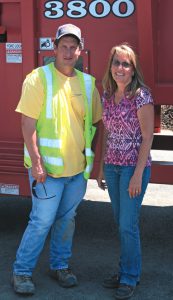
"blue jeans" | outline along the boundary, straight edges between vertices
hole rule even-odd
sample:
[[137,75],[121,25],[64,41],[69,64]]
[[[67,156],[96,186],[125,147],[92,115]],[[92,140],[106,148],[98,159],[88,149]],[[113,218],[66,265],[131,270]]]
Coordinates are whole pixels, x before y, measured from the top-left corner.
[[120,257],[119,268],[120,282],[129,285],[136,286],[137,281],[139,281],[141,272],[141,250],[140,243],[139,220],[140,210],[142,202],[150,177],[150,167],[147,167],[144,169],[142,181],[142,193],[134,198],[129,198],[128,188],[130,179],[134,172],[135,167],[131,166],[120,166],[109,164],[104,164],[104,170],[105,178],[108,188],[108,192],[111,200],[113,211],[114,217],[119,229],[120,241]]
[[[86,190],[87,181],[84,178],[83,173],[79,174],[71,177],[53,178],[48,176],[43,186],[41,183],[36,185],[36,195],[41,198],[46,198],[44,199],[38,199],[32,195],[32,210],[30,214],[30,218],[19,247],[14,264],[14,273],[18,275],[27,275],[31,276],[40,254],[43,248],[45,241],[51,227],[50,256],[50,268],[54,270],[59,269],[67,268],[69,259],[71,256],[72,241],[75,227],[75,221],[76,209],[83,198]],[[32,184],[34,179],[31,175],[31,171],[29,170],[30,187]]]

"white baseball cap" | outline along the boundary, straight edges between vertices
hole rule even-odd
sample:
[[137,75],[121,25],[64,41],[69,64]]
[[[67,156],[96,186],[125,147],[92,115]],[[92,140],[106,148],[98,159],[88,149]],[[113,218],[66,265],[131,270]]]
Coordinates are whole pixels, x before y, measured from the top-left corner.
[[81,32],[80,28],[79,28],[76,26],[72,24],[65,24],[58,27],[56,34],[56,40],[58,40],[62,37],[66,35],[74,35],[79,41],[80,43],[81,41]]

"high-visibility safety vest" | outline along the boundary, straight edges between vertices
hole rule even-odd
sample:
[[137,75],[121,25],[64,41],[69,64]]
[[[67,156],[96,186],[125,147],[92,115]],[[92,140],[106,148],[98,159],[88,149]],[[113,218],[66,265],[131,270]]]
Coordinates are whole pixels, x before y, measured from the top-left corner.
[[[62,142],[61,137],[61,133],[62,127],[57,125],[57,119],[59,120],[63,117],[61,113],[60,105],[60,101],[53,102],[53,98],[57,95],[58,85],[57,75],[53,63],[37,68],[40,77],[41,77],[45,91],[45,99],[44,103],[43,108],[37,121],[36,129],[37,133],[39,150],[43,160],[46,169],[48,173],[53,174],[58,176],[62,174],[64,169],[64,165],[63,158],[61,154]],[[85,116],[84,120],[85,124],[84,134],[85,142],[85,148],[86,166],[84,172],[84,178],[87,179],[89,178],[93,166],[94,154],[91,148],[92,142],[96,129],[92,124],[92,97],[95,85],[95,78],[88,74],[78,71],[80,70],[75,69],[77,75],[79,79],[81,89],[84,100],[85,106]],[[29,167],[33,166],[28,152],[26,146],[24,148],[24,162],[25,166]],[[57,117],[55,120],[54,115],[54,110],[57,111]]]

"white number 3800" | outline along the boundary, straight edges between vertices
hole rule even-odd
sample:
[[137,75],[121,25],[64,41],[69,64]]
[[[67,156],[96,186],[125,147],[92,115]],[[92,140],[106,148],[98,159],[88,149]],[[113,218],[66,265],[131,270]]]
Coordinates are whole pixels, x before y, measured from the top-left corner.
[[[135,5],[133,1],[129,0],[117,0],[110,4],[109,1],[104,0],[98,1],[99,0],[95,0],[87,4],[86,1],[68,1],[67,6],[66,10],[62,1],[47,1],[45,4],[45,9],[44,14],[46,18],[48,18],[55,19],[60,18],[66,15],[71,18],[76,19],[82,18],[89,14],[93,17],[96,18],[103,18],[110,14],[111,12],[116,16],[121,18],[125,18],[128,17],[134,13],[135,9]],[[122,7],[123,5],[123,9],[122,11]]]

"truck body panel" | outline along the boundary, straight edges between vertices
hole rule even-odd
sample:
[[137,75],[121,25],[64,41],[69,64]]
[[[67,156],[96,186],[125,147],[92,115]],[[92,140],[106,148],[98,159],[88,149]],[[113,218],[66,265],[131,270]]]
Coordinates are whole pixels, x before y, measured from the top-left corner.
[[[113,46],[122,42],[128,42],[137,51],[142,67],[146,83],[151,88],[155,104],[155,133],[161,133],[154,138],[153,148],[173,151],[173,137],[162,138],[161,132],[161,105],[173,105],[173,76],[171,67],[173,63],[172,55],[173,51],[173,40],[171,39],[173,22],[172,14],[173,4],[172,0],[142,0],[88,1],[56,1],[34,0],[0,0],[0,88],[1,92],[0,111],[1,128],[0,133],[0,194],[12,194],[29,195],[29,189],[27,177],[27,171],[23,166],[23,141],[20,123],[20,115],[14,112],[20,98],[22,83],[28,73],[37,67],[46,64],[54,59],[53,44],[55,34],[59,25],[66,23],[73,23],[81,28],[83,40],[83,50],[78,65],[80,69],[95,76],[98,89],[102,93],[101,83],[110,50]],[[173,184],[173,162],[166,164],[159,162],[153,163],[151,182]],[[101,136],[97,136],[96,155],[92,178],[96,178],[100,156],[99,147]]]

